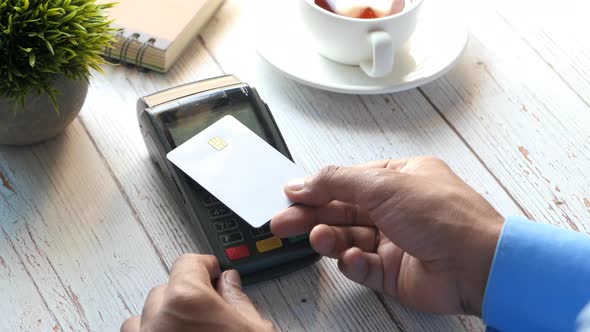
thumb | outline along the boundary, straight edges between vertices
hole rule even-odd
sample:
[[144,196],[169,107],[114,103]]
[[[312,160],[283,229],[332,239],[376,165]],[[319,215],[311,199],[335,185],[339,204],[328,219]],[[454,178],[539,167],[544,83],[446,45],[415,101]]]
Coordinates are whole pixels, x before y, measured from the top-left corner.
[[235,270],[230,270],[223,272],[217,283],[217,290],[223,299],[244,316],[248,318],[261,318],[260,314],[248,296],[248,295],[243,292],[242,288],[241,279],[238,272]]
[[369,209],[376,204],[379,204],[383,197],[382,193],[394,194],[396,185],[391,181],[403,174],[386,167],[352,167],[328,166],[319,172],[317,175],[306,178],[290,180],[285,187],[285,193],[294,202],[310,206],[323,206],[333,201],[339,201],[364,207]]

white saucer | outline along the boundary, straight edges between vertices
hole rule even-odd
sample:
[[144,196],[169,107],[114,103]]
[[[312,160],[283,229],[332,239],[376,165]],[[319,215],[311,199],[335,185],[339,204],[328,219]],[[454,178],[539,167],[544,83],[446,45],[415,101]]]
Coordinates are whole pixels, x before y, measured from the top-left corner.
[[[336,92],[354,94],[376,94],[397,92],[417,87],[432,81],[444,74],[455,64],[465,49],[468,39],[467,29],[458,16],[448,9],[450,1],[432,0],[425,0],[422,6],[417,30],[403,49],[398,51],[394,71],[388,76],[376,79],[368,77],[359,67],[339,64],[325,58],[317,53],[310,38],[305,31],[300,20],[296,0],[270,0],[261,2],[265,4],[260,21],[261,25],[258,30],[259,41],[258,52],[260,56],[287,76],[301,83],[317,88]],[[290,13],[286,15],[275,15],[279,12]]]

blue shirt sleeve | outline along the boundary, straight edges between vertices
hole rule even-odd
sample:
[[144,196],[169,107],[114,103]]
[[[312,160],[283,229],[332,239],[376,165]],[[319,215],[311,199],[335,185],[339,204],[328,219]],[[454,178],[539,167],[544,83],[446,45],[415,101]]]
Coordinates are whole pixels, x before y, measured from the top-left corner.
[[491,330],[506,332],[515,331],[575,331],[579,314],[590,300],[590,235],[557,228],[549,225],[532,222],[520,217],[512,217],[507,219],[498,243],[489,276],[483,306],[483,319]]

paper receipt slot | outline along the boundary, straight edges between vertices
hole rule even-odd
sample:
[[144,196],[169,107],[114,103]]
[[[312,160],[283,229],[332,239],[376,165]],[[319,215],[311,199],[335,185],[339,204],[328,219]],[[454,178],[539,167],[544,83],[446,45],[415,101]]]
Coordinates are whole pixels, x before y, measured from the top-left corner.
[[254,228],[244,221],[197,183],[166,159],[166,154],[226,115],[232,115],[272,146],[288,158],[292,158],[268,107],[261,99],[255,89],[233,76],[222,76],[175,87],[139,99],[137,105],[138,117],[143,138],[153,161],[159,168],[172,193],[190,220],[197,237],[207,248],[209,252],[217,257],[223,270],[230,269],[238,269],[245,284],[252,283],[277,277],[309,265],[318,260],[319,256],[311,249],[307,235],[292,238],[280,239],[272,236],[268,223],[259,228]]

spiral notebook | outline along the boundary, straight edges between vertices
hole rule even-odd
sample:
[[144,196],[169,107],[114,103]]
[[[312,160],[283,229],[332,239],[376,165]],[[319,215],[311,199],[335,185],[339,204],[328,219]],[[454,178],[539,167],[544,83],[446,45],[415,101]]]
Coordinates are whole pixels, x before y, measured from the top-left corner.
[[[107,11],[110,18],[114,20],[113,26],[119,29],[112,47],[104,50],[104,55],[109,58],[128,63],[144,68],[162,72],[168,71],[175,61],[221,4],[223,0],[118,0],[117,5]],[[113,2],[109,0],[98,0],[104,3]]]

